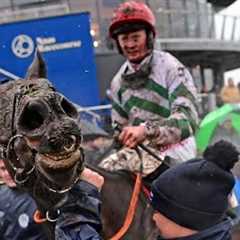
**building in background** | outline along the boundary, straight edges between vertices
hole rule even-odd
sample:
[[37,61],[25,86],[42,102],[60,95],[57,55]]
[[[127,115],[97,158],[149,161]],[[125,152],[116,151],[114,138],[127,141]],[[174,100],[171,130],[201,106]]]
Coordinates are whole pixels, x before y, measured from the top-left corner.
[[[209,108],[214,108],[215,102],[215,94],[220,88],[223,83],[223,76],[225,71],[231,70],[240,67],[240,17],[220,15],[219,11],[225,8],[234,2],[233,0],[144,0],[153,10],[157,19],[157,47],[170,52],[176,56],[189,68],[193,75],[199,92],[208,100],[203,108],[203,112]],[[67,14],[72,12],[87,11],[91,12],[91,34],[94,40],[93,42],[96,52],[97,72],[100,83],[100,95],[104,99],[106,89],[109,85],[109,82],[123,60],[116,52],[113,44],[107,34],[107,29],[112,15],[112,11],[117,5],[124,1],[118,0],[14,0],[0,0],[0,7],[1,13],[0,22],[18,21],[23,19],[36,18],[47,16]]]

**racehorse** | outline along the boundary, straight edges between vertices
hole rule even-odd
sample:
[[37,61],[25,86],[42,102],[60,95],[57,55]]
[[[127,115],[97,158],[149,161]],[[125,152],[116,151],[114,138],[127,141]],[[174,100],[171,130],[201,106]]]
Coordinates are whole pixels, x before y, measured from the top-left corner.
[[[0,157],[4,159],[7,169],[19,188],[22,188],[30,194],[36,202],[39,210],[38,217],[49,220],[44,223],[48,238],[52,240],[55,239],[55,221],[58,216],[59,212],[58,210],[66,199],[68,191],[78,182],[83,166],[83,151],[81,147],[81,130],[77,122],[78,114],[75,106],[62,95],[56,92],[54,88],[46,78],[46,69],[44,61],[37,51],[36,55],[27,73],[26,78],[13,81],[6,82],[0,85],[0,108],[1,112],[0,121]],[[103,203],[102,207],[103,233],[104,238],[112,237],[122,224],[132,191],[134,182],[130,175],[122,172],[114,173],[110,173],[101,169],[95,169],[105,177],[105,183],[102,192]],[[155,229],[151,217],[152,210],[150,208],[145,197],[141,193],[136,213],[134,220],[126,234],[122,239],[152,239],[152,233]]]
[[33,198],[36,202],[39,209],[38,217],[43,219],[45,218],[49,220],[44,223],[49,239],[54,239],[54,223],[49,221],[55,221],[59,213],[58,209],[66,198],[66,194],[78,180],[83,167],[83,161],[81,145],[81,132],[77,121],[78,113],[74,105],[62,95],[56,92],[53,86],[46,78],[46,68],[43,60],[37,51],[34,60],[27,73],[26,78],[13,81],[6,82],[0,85],[0,108],[1,112],[0,119],[0,149],[1,157],[4,161],[8,171],[17,184],[19,188],[25,189]]
[[[45,64],[38,52],[34,61],[30,67],[25,80],[20,80],[10,81],[0,85],[0,108],[1,112],[0,119],[0,152],[3,159],[9,172],[19,187],[30,193],[35,200],[40,211],[40,215],[46,217],[49,221],[44,223],[49,239],[55,240],[55,224],[54,220],[58,217],[58,210],[62,205],[65,200],[68,191],[78,182],[83,166],[83,152],[81,148],[81,132],[79,126],[75,120],[78,116],[77,111],[73,104],[60,94],[56,92],[54,88],[46,78]],[[134,181],[131,173],[123,172],[117,172],[111,173],[99,168],[93,168],[105,178],[105,183],[102,190],[102,197],[103,203],[102,207],[103,235],[104,239],[109,239],[117,232],[122,225],[129,205],[130,199],[134,186]],[[154,239],[157,233],[157,230],[152,221],[152,210],[148,203],[147,199],[141,192],[133,222],[126,233],[121,239],[142,239],[147,240]]]

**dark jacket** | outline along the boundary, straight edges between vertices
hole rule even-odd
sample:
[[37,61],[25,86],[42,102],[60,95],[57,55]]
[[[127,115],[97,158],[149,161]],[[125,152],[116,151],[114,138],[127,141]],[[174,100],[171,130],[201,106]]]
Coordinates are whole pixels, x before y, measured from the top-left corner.
[[[231,236],[230,232],[231,228],[231,224],[229,220],[226,220],[214,226],[191,236],[178,238],[170,239],[173,240],[231,240]],[[158,237],[158,239],[156,240],[162,240],[165,238]],[[168,240],[170,240],[169,238]]]
[[55,233],[57,240],[98,240],[102,239],[99,234],[101,231],[102,225],[101,227],[100,210],[101,203],[100,198],[100,194],[96,187],[84,181],[80,181],[69,193],[69,197],[67,202],[61,210],[61,214],[57,222]]
[[42,226],[34,223],[32,216],[36,209],[36,206],[34,201],[28,194],[21,191],[15,188],[11,189],[5,185],[0,185],[0,239],[3,240],[47,240],[47,239],[43,231]]
[[[101,231],[100,206],[101,205],[100,198],[100,194],[95,186],[81,180],[69,193],[69,197],[67,202],[61,209],[61,214],[57,222],[55,233],[56,235],[56,240],[98,240],[102,239],[99,234]],[[41,225],[34,223],[32,217],[36,209],[35,201],[27,194],[15,188],[11,189],[4,185],[0,185],[0,240],[47,240]]]

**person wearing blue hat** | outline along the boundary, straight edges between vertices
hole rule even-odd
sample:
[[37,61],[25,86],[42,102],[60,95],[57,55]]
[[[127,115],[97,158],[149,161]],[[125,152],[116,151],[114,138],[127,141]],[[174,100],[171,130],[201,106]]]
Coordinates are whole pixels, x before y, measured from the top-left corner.
[[151,192],[151,205],[155,211],[153,218],[160,232],[159,240],[164,239],[195,240],[227,240],[232,238],[230,233],[231,225],[230,220],[226,217],[226,213],[228,206],[228,200],[233,188],[235,181],[231,170],[239,157],[239,153],[234,145],[226,141],[222,140],[208,147],[204,153],[202,158],[196,158],[169,169],[162,174],[153,182]]

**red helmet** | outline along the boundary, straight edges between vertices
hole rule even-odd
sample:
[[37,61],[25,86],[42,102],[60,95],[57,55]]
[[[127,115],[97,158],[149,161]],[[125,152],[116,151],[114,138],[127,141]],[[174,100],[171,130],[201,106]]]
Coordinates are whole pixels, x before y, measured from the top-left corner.
[[155,25],[156,21],[152,11],[151,10],[147,5],[141,2],[130,1],[120,4],[119,6],[114,12],[109,29],[109,33],[110,37],[114,38],[114,32],[120,27],[124,24],[129,23],[142,23],[149,27],[155,37],[156,32],[155,29]]

